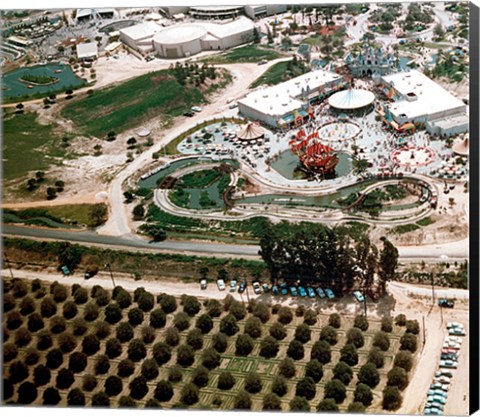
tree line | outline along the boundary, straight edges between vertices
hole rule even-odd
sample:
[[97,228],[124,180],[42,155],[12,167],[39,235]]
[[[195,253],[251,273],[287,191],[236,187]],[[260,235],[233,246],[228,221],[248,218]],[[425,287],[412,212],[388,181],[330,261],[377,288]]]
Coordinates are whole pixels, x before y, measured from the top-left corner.
[[386,282],[394,278],[398,262],[398,251],[392,243],[386,238],[382,237],[383,248],[379,250],[365,232],[353,232],[353,228],[346,226],[338,226],[331,228],[324,225],[318,225],[301,223],[296,225],[267,225],[264,235],[260,241],[260,249],[259,253],[266,264],[273,280],[280,280],[290,283],[299,282],[303,284],[314,284],[332,288],[336,292],[341,293],[351,290],[356,284],[360,284],[362,288],[371,289],[375,282],[375,277],[378,276],[378,283],[384,293]]

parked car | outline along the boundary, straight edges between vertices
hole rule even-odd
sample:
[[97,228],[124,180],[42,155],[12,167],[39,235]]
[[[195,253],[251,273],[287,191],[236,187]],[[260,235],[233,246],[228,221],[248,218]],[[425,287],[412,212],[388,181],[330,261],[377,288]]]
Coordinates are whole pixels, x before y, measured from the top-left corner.
[[316,294],[313,288],[311,287],[307,287],[306,289],[309,297],[311,298],[315,298],[316,296]]
[[194,115],[194,113],[190,111],[186,112],[183,114],[183,115],[187,117],[193,117]]
[[448,397],[448,393],[445,392],[441,389],[434,389],[436,390],[432,390],[434,391],[434,395],[439,395],[445,398],[446,400]]
[[237,282],[236,280],[232,280],[230,283],[230,292],[235,292],[237,288]]
[[261,286],[260,286],[259,282],[253,282],[252,286],[253,286],[254,293],[257,294],[261,294],[262,292]]
[[[431,402],[436,402],[442,404],[446,404],[446,398],[440,395],[434,395],[433,397],[432,395],[433,401]],[[431,397],[427,397],[428,400]]]
[[435,376],[438,377],[445,376],[451,378],[453,375],[451,371],[445,370],[438,370],[440,371],[436,371]]
[[202,110],[202,108],[197,106],[193,106],[191,109],[192,111],[197,112],[201,112]]
[[463,328],[464,326],[463,324],[456,322],[451,322],[447,323],[447,329],[450,329],[455,327],[459,327]]
[[335,297],[334,293],[333,292],[330,288],[327,288],[325,291],[326,294],[329,299],[334,299]]
[[272,295],[277,295],[279,294],[279,290],[277,285],[273,285],[272,288]]
[[461,336],[465,336],[466,334],[464,329],[460,328],[453,328],[448,331],[449,333],[449,335]]
[[440,410],[436,408],[425,408],[424,410],[424,414],[427,415],[436,415],[440,416],[443,415],[443,412]]
[[225,283],[223,279],[218,279],[217,282],[217,286],[220,291],[224,291],[226,287],[225,288]]
[[295,286],[291,286],[290,289],[291,294],[296,297],[298,295],[297,288]]
[[322,288],[318,287],[317,286],[316,291],[319,297],[323,299],[324,297],[325,299],[326,295]]
[[281,295],[287,295],[288,293],[288,288],[287,284],[284,283],[280,285],[280,291]]
[[440,360],[439,365],[441,367],[447,368],[451,368],[456,369],[458,365],[458,362],[453,360]]
[[243,293],[245,291],[246,287],[246,282],[244,281],[242,281],[239,286],[238,291],[239,293]]
[[431,384],[430,387],[431,390],[440,389],[441,389],[442,385],[440,382],[438,382]]
[[447,308],[454,308],[454,300],[446,299],[447,298],[442,298],[438,300],[438,304],[440,307]]
[[353,294],[357,301],[361,303],[365,301],[365,299],[361,292],[359,291],[354,291]]
[[460,337],[454,336],[447,336],[445,339],[445,341],[447,341],[459,343],[461,344],[462,343],[462,339]]
[[266,283],[264,284],[263,285],[263,291],[266,293],[270,291],[270,288],[268,284]]
[[207,281],[206,279],[202,279],[200,282],[200,287],[203,291],[204,290],[207,288]]
[[452,342],[447,342],[443,344],[443,348],[451,349],[455,349],[459,350],[461,347],[462,346],[458,343]]
[[69,276],[71,273],[69,269],[66,265],[63,265],[61,268],[61,270],[64,276]]
[[441,355],[441,359],[443,360],[447,360],[458,361],[458,358],[456,354],[448,353],[442,353]]
[[450,378],[445,376],[440,376],[442,377],[438,377],[434,378],[434,382],[441,382],[443,384],[450,384],[451,380]]
[[445,410],[444,409],[444,405],[440,403],[436,402],[427,402],[426,405],[426,409],[427,407],[431,408],[435,408],[441,411]]
[[258,64],[259,65],[263,65],[267,63],[268,61],[265,59],[263,59],[259,61]]
[[307,293],[304,287],[300,286],[299,285],[298,289],[301,297],[305,297],[307,294]]

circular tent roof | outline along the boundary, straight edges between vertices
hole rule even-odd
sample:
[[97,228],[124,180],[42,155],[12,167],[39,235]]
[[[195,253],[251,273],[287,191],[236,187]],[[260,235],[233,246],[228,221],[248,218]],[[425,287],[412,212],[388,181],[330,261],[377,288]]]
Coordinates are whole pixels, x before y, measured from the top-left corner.
[[237,133],[237,137],[238,139],[247,141],[254,140],[258,139],[263,137],[265,133],[263,129],[259,126],[252,123],[248,123],[246,127],[241,130]]
[[143,137],[145,137],[149,135],[150,134],[150,130],[146,129],[147,128],[144,128],[140,129],[140,130],[136,132],[138,136]]
[[335,93],[327,100],[331,107],[342,110],[352,110],[361,108],[372,104],[375,99],[374,94],[370,91],[358,89],[348,89]]
[[154,41],[163,44],[180,44],[193,41],[201,38],[207,34],[206,29],[198,25],[188,24],[170,27],[157,33],[154,37]]
[[469,148],[468,141],[468,137],[464,137],[466,138],[460,142],[456,142],[452,147],[452,150],[457,154],[463,156],[468,156],[469,154]]

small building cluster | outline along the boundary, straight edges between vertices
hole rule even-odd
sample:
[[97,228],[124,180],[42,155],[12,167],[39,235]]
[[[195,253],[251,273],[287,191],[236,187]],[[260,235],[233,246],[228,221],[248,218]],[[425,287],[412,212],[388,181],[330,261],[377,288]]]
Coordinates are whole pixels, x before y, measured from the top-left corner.
[[174,18],[184,16],[188,13],[192,17],[196,19],[208,19],[206,20],[217,19],[222,20],[235,18],[242,15],[245,15],[254,20],[260,18],[272,15],[286,12],[287,8],[287,4],[266,4],[262,5],[236,6],[197,6],[193,7],[185,6],[166,6],[161,8],[167,16]]
[[184,23],[165,28],[151,21],[125,28],[120,30],[120,40],[133,49],[145,54],[154,52],[163,58],[179,58],[192,56],[203,51],[214,50],[223,50],[249,42],[253,39],[255,25],[251,20],[243,17],[226,23],[214,23],[206,22]]

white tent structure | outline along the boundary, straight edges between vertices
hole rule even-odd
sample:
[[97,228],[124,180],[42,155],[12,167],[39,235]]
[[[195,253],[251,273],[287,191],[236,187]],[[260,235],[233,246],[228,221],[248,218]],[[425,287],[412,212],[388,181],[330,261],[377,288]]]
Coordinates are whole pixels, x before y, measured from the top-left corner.
[[360,89],[350,89],[346,90],[340,91],[331,96],[328,100],[329,105],[334,108],[340,110],[353,110],[360,109],[367,106],[371,105],[374,101],[375,97],[373,93],[369,91]]
[[237,133],[237,138],[243,141],[250,141],[258,139],[263,137],[265,133],[264,129],[257,125],[253,123],[248,123],[246,127],[241,130]]
[[463,156],[468,156],[469,154],[469,139],[467,134],[463,140],[462,141],[458,142],[457,142],[452,146],[452,150],[457,154]]

